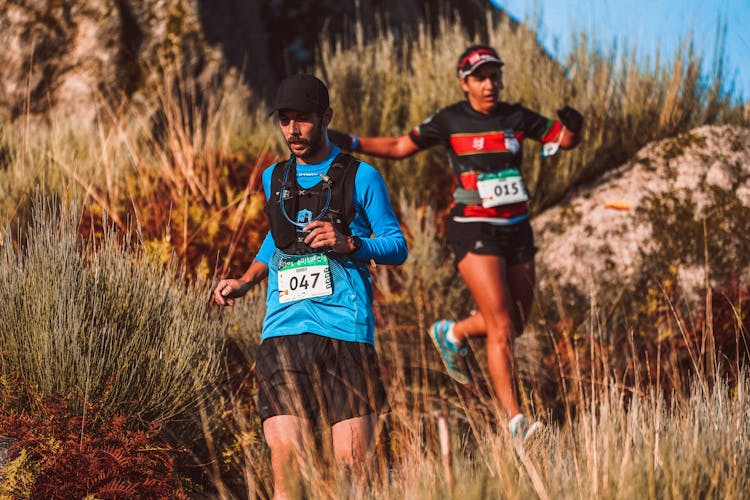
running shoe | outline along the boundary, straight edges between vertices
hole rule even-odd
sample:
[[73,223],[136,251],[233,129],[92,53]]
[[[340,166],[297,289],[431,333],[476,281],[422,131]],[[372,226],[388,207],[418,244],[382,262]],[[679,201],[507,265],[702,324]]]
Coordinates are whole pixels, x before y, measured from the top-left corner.
[[543,429],[543,425],[537,421],[531,421],[524,416],[523,414],[519,413],[512,418],[509,422],[509,428],[512,439],[527,441],[537,434]]
[[430,329],[430,336],[441,355],[441,358],[450,376],[456,381],[462,384],[468,384],[472,379],[467,367],[466,358],[468,351],[465,345],[458,345],[445,338],[449,328],[455,322],[446,320],[434,322]]

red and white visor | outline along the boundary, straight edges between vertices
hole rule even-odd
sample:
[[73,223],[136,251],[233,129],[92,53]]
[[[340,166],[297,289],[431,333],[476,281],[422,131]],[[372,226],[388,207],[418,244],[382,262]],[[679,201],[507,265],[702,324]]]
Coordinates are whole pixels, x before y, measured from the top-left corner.
[[504,64],[495,51],[490,49],[481,48],[471,52],[459,62],[457,69],[458,76],[461,78],[465,78],[476,70],[480,66],[486,63],[494,63],[501,66]]

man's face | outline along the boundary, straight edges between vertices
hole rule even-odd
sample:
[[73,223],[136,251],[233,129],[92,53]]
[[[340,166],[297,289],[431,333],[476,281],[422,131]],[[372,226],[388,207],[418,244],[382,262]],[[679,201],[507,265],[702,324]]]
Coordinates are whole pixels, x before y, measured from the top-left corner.
[[323,123],[324,119],[321,115],[314,113],[307,113],[286,109],[278,110],[278,122],[285,139],[290,150],[296,157],[305,160],[313,156],[325,146],[326,142]]
[[493,63],[485,63],[477,68],[474,72],[465,78],[460,80],[461,86],[473,108],[481,112],[487,112],[493,108],[498,100],[500,91],[503,89],[501,65]]

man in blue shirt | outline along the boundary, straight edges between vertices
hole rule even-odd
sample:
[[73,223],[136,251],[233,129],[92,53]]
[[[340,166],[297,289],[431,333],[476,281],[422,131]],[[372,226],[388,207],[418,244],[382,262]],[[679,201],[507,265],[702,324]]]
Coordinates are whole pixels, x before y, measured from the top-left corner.
[[289,496],[288,486],[295,477],[313,426],[318,421],[330,426],[335,458],[363,479],[378,412],[385,400],[374,344],[373,289],[370,275],[365,263],[400,264],[407,258],[407,247],[381,175],[373,167],[346,154],[328,141],[327,127],[332,117],[327,87],[313,75],[293,75],[279,85],[274,106],[278,124],[292,154],[289,160],[271,165],[261,176],[268,204],[265,209],[271,228],[254,260],[240,279],[222,279],[212,294],[216,303],[226,307],[268,277],[268,287],[262,341],[255,358],[259,390],[258,401],[265,437],[270,449],[276,499]]

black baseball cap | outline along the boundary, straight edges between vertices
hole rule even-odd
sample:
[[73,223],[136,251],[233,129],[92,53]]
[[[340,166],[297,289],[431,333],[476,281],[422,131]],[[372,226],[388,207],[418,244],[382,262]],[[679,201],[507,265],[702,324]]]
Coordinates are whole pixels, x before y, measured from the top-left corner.
[[504,64],[495,49],[486,45],[474,45],[467,48],[459,57],[457,68],[457,73],[460,78],[464,78],[473,73],[480,66],[487,63],[493,63],[503,67]]
[[283,109],[288,109],[308,113],[316,112],[321,113],[329,108],[329,96],[327,87],[321,80],[310,74],[297,74],[285,78],[278,86],[275,99],[271,113]]

